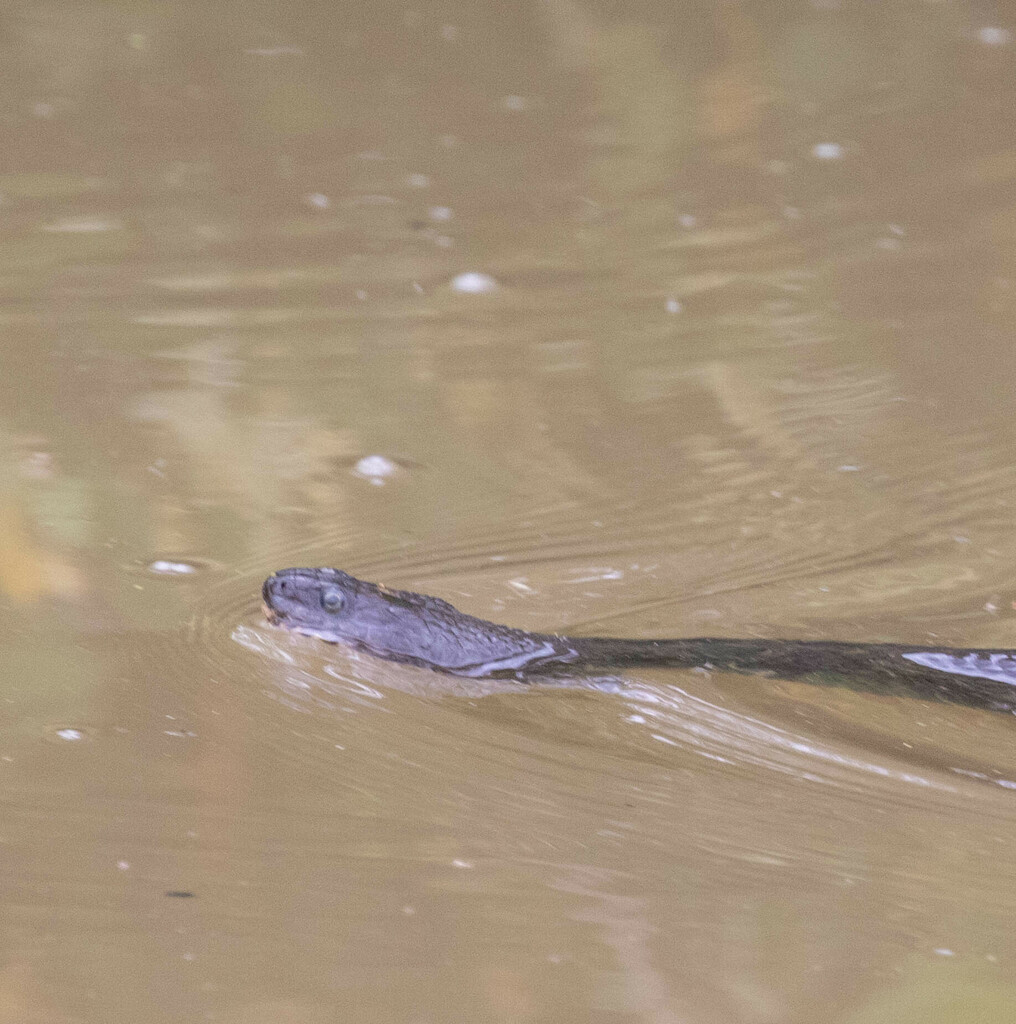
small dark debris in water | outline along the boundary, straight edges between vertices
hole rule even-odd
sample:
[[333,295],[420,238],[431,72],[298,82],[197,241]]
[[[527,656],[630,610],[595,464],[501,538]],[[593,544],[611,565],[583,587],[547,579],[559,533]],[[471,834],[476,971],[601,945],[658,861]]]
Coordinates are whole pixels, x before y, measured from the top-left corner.
[[165,893],[165,896],[172,898],[196,898],[196,893],[190,891],[180,890],[170,890]]

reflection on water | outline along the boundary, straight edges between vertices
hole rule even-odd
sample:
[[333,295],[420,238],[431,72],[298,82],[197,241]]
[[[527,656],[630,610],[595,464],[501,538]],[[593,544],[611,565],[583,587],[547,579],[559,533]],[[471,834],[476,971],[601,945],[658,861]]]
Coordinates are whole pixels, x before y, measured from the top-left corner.
[[317,1022],[348,1016],[411,1022],[486,1020],[746,1022],[1013,1019],[1016,1007],[1009,848],[1016,837],[1011,719],[963,708],[782,681],[648,672],[568,686],[469,683],[357,656],[268,628],[257,610],[260,579],[287,564],[331,564],[523,627],[630,635],[781,635],[1014,648],[1013,180],[1016,175],[1012,19],[977,4],[610,5],[553,0],[537,5],[132,4],[26,2],[3,15],[0,313],[9,386],[0,390],[0,590],[5,604],[0,761],[5,793],[0,1021],[217,1020]]

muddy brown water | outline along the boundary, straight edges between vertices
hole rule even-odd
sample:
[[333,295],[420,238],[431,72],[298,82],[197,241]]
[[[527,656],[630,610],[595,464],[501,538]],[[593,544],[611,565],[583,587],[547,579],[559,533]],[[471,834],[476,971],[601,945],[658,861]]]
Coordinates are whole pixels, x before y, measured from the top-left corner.
[[693,672],[648,672],[550,687],[456,680],[351,654],[267,626],[257,604],[261,578],[286,564],[335,564],[366,578],[439,595],[472,613],[527,628],[625,635],[758,635],[1016,647],[1015,136],[1012,12],[978,4],[481,4],[25,2],[2,13],[4,147],[0,163],[0,318],[6,381],[0,391],[0,586],[5,634],[0,649],[0,1022],[623,1022],[731,1024],[1011,1021],[1016,1018],[1016,721],[1010,716],[830,687]]

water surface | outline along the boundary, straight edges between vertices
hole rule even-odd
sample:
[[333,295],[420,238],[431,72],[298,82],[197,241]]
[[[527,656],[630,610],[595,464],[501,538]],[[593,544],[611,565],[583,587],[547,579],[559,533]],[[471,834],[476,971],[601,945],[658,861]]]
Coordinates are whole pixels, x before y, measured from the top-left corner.
[[468,1020],[728,1024],[1011,1021],[1016,1015],[1016,762],[1013,717],[835,687],[693,672],[646,672],[549,687],[455,680],[370,659],[269,628],[258,609],[261,578],[283,565],[330,564],[524,628],[624,635],[777,636],[1016,648],[1014,313],[1016,122],[1011,70],[1016,23],[976,4],[501,4],[106,4],[22,2],[5,14],[0,289],[7,387],[0,390],[0,592],[3,601],[0,1021],[321,1022],[347,1018],[425,1024]]

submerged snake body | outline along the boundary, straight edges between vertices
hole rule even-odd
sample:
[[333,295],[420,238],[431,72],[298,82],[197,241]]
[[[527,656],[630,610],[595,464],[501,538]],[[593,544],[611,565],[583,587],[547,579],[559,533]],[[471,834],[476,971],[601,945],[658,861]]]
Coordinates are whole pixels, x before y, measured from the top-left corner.
[[957,702],[996,710],[1016,711],[1016,651],[997,649],[973,650],[883,643],[711,638],[637,639],[562,636],[519,630],[464,614],[444,600],[362,581],[333,568],[291,568],[272,574],[262,586],[266,615],[275,624],[334,643],[342,643],[386,659],[468,677],[510,676],[520,678],[560,671],[645,666],[701,668],[843,683],[861,688]]

